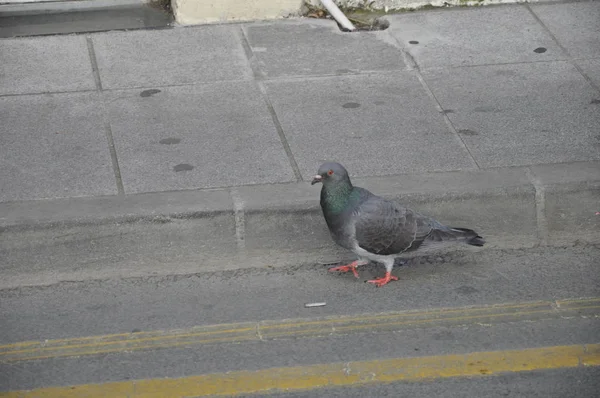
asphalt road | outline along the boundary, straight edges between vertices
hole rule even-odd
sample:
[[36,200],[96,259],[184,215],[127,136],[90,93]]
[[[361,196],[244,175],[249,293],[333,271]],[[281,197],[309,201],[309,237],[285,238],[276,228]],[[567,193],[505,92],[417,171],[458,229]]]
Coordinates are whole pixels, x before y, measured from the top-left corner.
[[[0,345],[10,346],[23,341],[41,341],[123,333],[130,334],[224,324],[286,319],[352,315],[364,320],[370,315],[393,311],[430,311],[450,307],[467,314],[491,304],[526,303],[600,296],[600,248],[591,246],[569,248],[543,248],[507,251],[488,250],[477,253],[456,253],[440,258],[428,258],[394,269],[401,280],[378,289],[362,281],[383,272],[383,267],[371,264],[360,270],[361,278],[330,273],[323,266],[253,269],[182,276],[75,282],[0,291]],[[376,364],[380,360],[394,358],[435,357],[458,354],[600,343],[600,320],[597,308],[564,313],[517,310],[517,315],[504,318],[464,316],[464,321],[449,323],[430,315],[426,325],[407,325],[388,328],[353,327],[345,334],[318,333],[256,340],[174,345],[153,349],[132,350],[124,347],[91,355],[69,355],[30,360],[4,360],[0,351],[0,391],[170,377],[174,378],[225,372],[364,361]],[[420,397],[443,396],[566,396],[588,397],[599,385],[598,368],[562,368],[559,362],[558,368],[471,378],[436,378],[432,381],[395,382],[362,386],[346,386],[275,395],[288,396],[407,396]],[[304,303],[327,302],[325,307],[305,308]]]

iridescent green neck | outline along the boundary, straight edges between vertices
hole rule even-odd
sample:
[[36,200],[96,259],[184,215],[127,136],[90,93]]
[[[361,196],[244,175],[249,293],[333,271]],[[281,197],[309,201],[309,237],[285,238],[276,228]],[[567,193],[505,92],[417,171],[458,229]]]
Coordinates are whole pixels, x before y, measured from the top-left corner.
[[325,185],[322,191],[321,200],[327,213],[335,215],[344,211],[350,203],[359,198],[358,192],[356,192],[350,182],[344,182],[346,181],[333,184]]

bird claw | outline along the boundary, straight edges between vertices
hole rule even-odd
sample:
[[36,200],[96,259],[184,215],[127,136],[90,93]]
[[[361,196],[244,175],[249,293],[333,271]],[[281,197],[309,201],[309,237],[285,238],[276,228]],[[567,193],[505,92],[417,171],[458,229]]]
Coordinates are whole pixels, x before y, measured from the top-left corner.
[[334,267],[329,269],[330,272],[347,272],[352,271],[355,277],[359,279],[359,275],[354,264],[351,264],[347,265]]
[[396,281],[398,280],[398,277],[392,275],[388,272],[384,277],[375,279],[373,280],[368,280],[365,282],[372,283],[377,287],[381,287],[393,280]]

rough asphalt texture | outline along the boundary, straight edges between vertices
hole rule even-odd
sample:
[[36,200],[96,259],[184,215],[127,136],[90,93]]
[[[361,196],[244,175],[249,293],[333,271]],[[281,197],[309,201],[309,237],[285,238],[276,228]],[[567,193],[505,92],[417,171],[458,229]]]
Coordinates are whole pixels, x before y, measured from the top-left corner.
[[[181,328],[222,323],[372,313],[585,297],[600,296],[600,275],[598,270],[599,247],[586,246],[574,248],[554,248],[484,252],[472,255],[451,256],[441,259],[422,259],[420,263],[395,268],[400,280],[378,289],[362,281],[382,273],[381,266],[369,266],[359,270],[361,278],[329,273],[323,266],[246,270],[196,275],[62,283],[57,285],[20,288],[0,291],[0,318],[4,320],[0,333],[0,345],[23,341]],[[172,377],[238,370],[411,356],[419,356],[589,343],[597,341],[600,321],[597,317],[563,317],[554,319],[533,319],[516,322],[474,323],[451,327],[444,326],[379,333],[361,333],[344,336],[230,343],[106,354],[76,358],[64,358],[0,364],[0,390],[157,377]],[[572,373],[587,387],[598,386],[593,377],[597,371],[534,372],[530,377],[511,376],[521,388],[533,387],[562,374],[556,383],[570,383]],[[457,381],[441,381],[423,387],[422,397],[431,388],[456,384],[455,396],[474,387]],[[304,303],[326,301],[326,307],[305,308]],[[414,384],[402,386],[412,392]]]

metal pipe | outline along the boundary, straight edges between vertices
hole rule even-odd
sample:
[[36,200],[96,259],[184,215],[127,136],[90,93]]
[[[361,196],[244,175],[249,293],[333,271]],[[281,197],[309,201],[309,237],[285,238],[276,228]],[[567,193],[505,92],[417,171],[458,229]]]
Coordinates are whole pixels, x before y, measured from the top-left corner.
[[352,23],[348,19],[345,15],[337,6],[332,0],[320,0],[323,5],[328,11],[333,18],[344,28],[350,31],[355,31],[356,29]]

